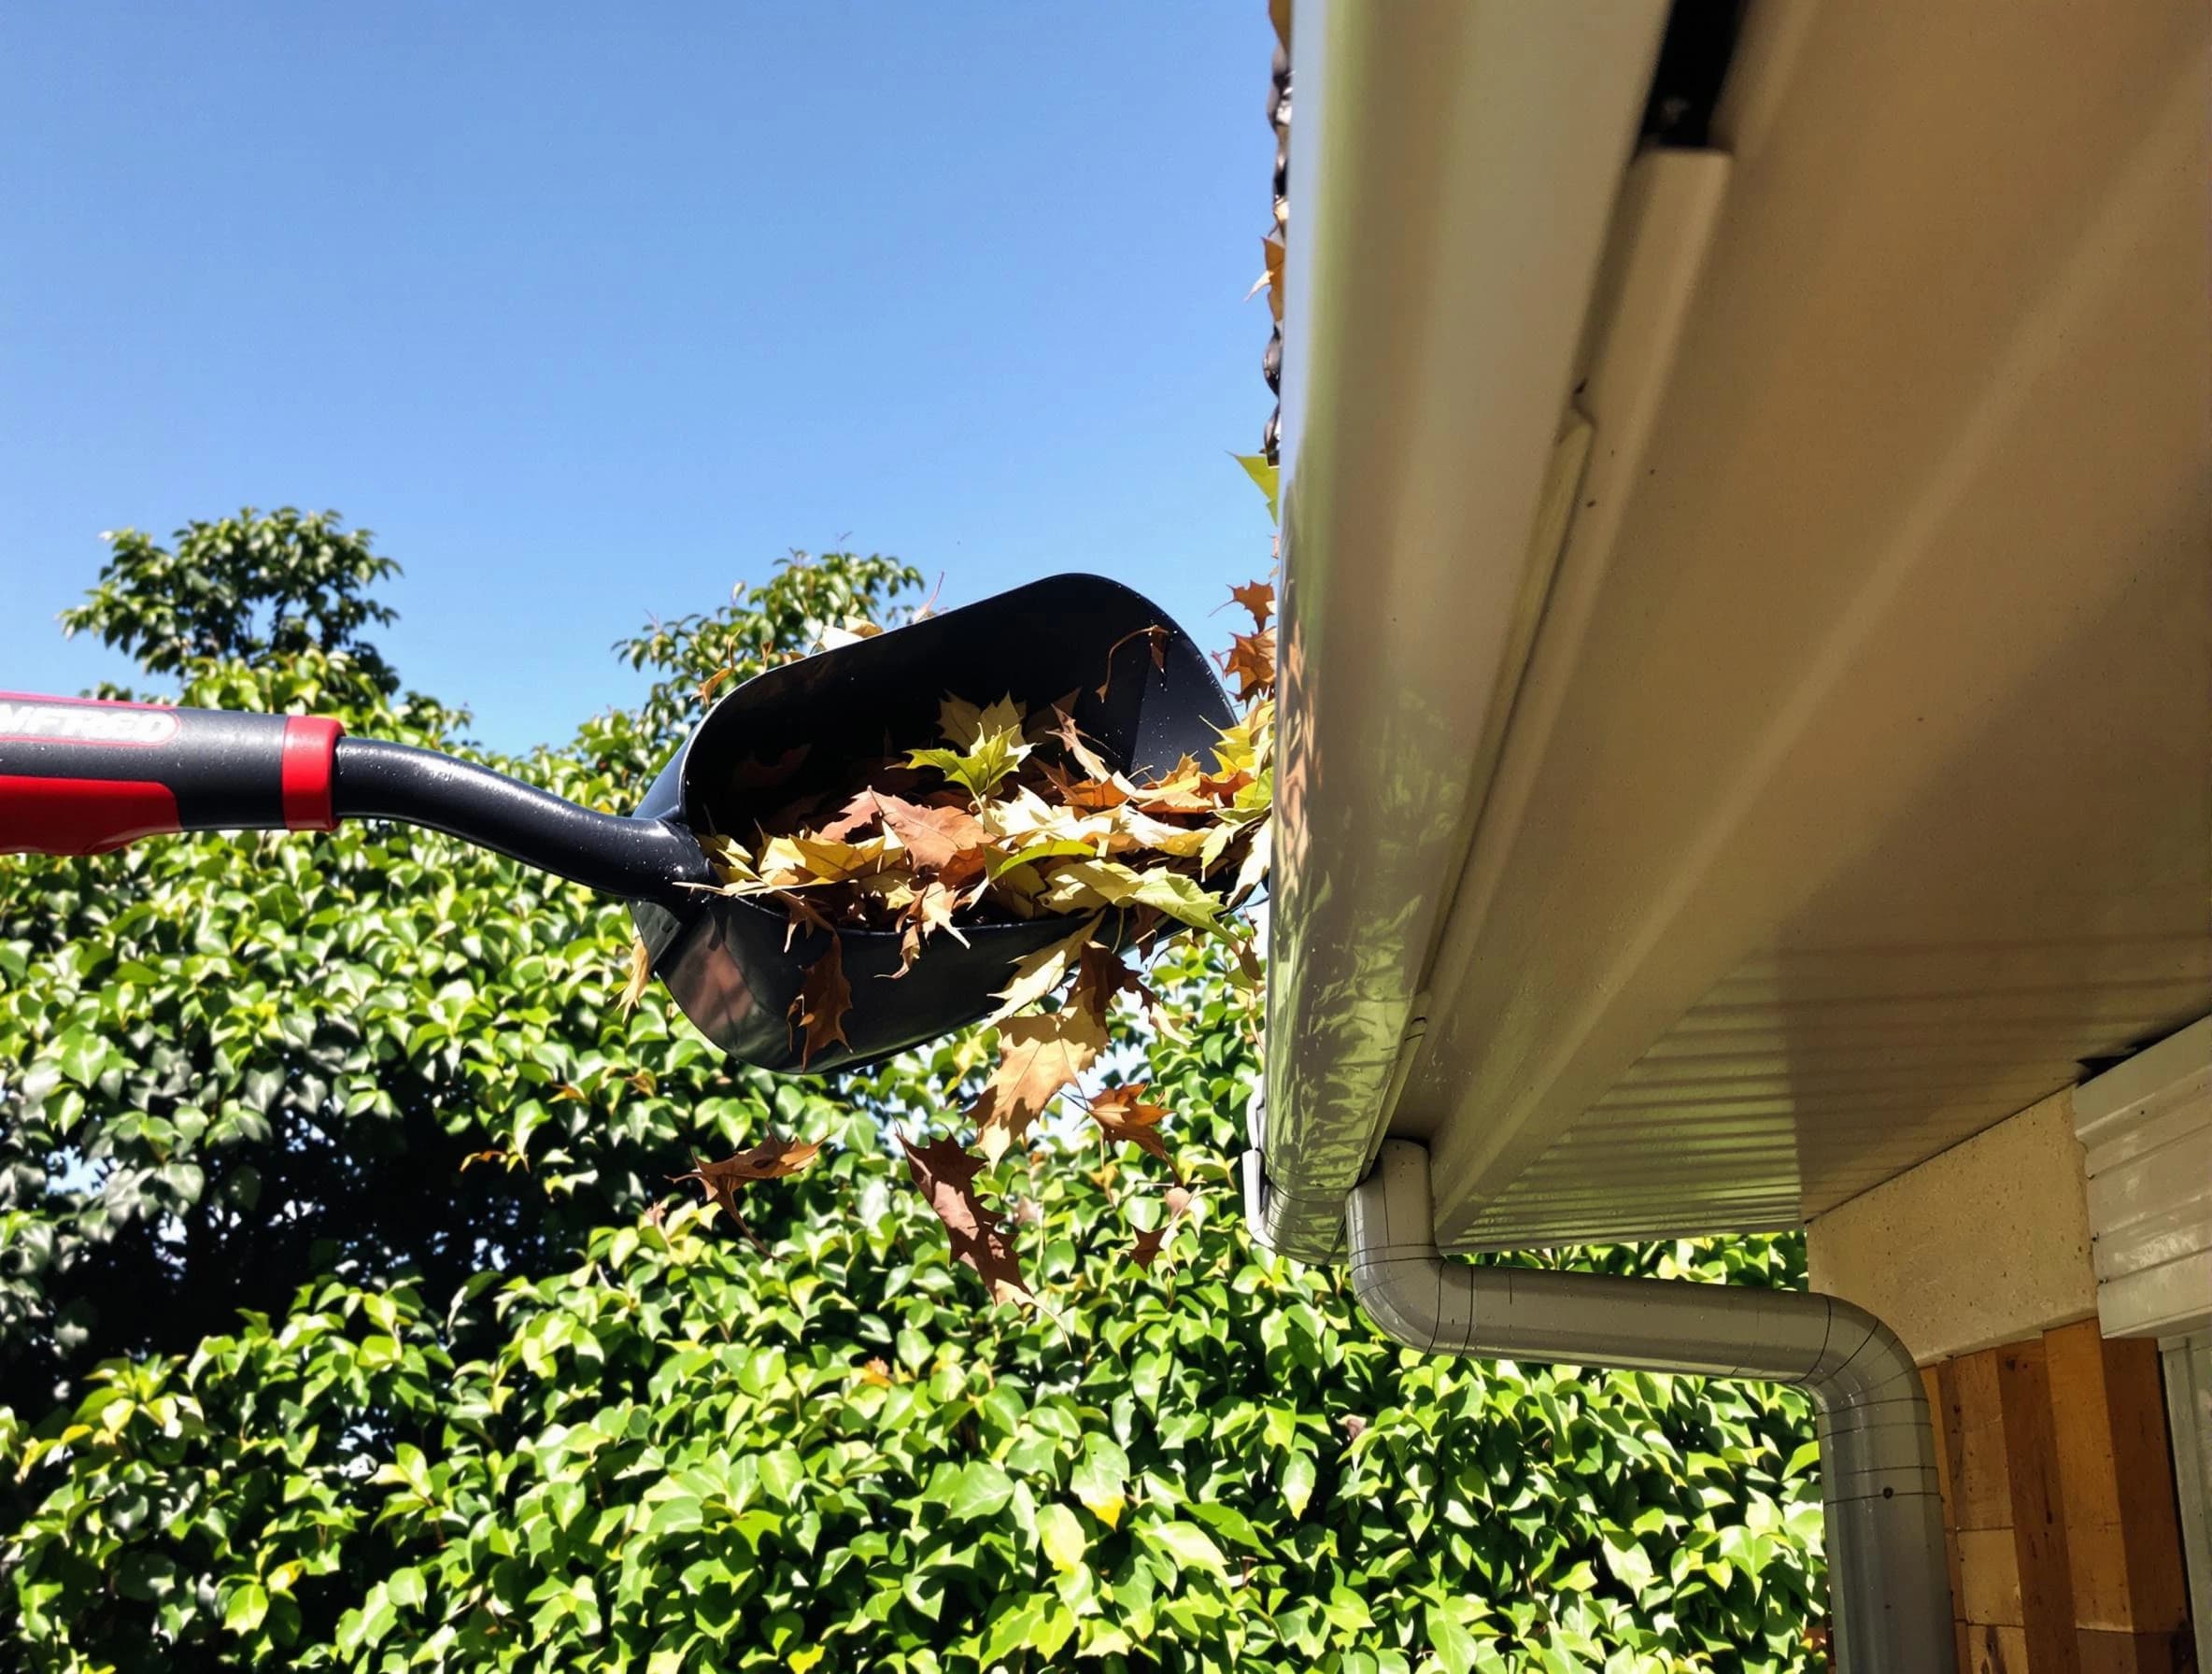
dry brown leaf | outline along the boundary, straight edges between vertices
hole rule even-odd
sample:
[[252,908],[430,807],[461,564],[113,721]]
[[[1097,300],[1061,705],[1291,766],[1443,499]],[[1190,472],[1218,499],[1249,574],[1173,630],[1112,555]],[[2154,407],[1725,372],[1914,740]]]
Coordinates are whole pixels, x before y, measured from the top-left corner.
[[1158,998],[1116,951],[1094,944],[1084,948],[1079,963],[1077,978],[1071,994],[1070,1006],[1090,1013],[1103,1030],[1113,998],[1124,992],[1133,993],[1145,1004],[1157,1007]]
[[1130,787],[1117,775],[1102,780],[1075,780],[1049,763],[1044,763],[1042,770],[1047,781],[1067,806],[1080,812],[1099,812],[1112,809],[1127,802],[1131,794]]
[[1252,582],[1230,588],[1233,600],[1251,613],[1254,618],[1255,631],[1267,630],[1273,612],[1275,590],[1271,584],[1264,582]]
[[1059,718],[1049,733],[1093,781],[1112,781],[1114,772],[1091,747],[1071,715],[1064,708],[1056,707],[1054,712]]
[[801,990],[788,1008],[795,1029],[804,1029],[801,1046],[801,1070],[807,1066],[815,1053],[833,1043],[849,1046],[842,1021],[852,1006],[851,988],[842,971],[842,942],[833,934],[825,954],[807,968],[802,975]]
[[948,1138],[917,1147],[901,1130],[898,1136],[908,1159],[910,1170],[930,1206],[947,1229],[955,1259],[971,1267],[985,1280],[995,1300],[1012,1300],[1032,1295],[1020,1273],[1012,1239],[997,1216],[982,1201],[973,1185],[974,1175],[985,1166],[983,1160]]
[[632,1013],[643,999],[652,978],[651,954],[642,938],[633,938],[627,979],[621,995],[620,1005],[624,1015]]
[[774,898],[789,914],[784,950],[788,951],[801,929],[817,930],[835,936],[835,927],[815,904],[796,891],[783,890],[775,892]]
[[880,793],[874,797],[886,828],[896,836],[915,868],[942,872],[963,855],[986,848],[992,839],[989,830],[965,809],[949,806],[927,806]]
[[1170,1186],[1164,1195],[1167,1213],[1160,1226],[1150,1231],[1138,1230],[1130,1258],[1141,1269],[1148,1270],[1172,1234],[1175,1225],[1197,1203],[1196,1194],[1181,1185]]
[[1240,681],[1239,699],[1244,701],[1271,690],[1275,682],[1276,665],[1275,635],[1272,630],[1262,630],[1252,634],[1233,636],[1232,649],[1222,660],[1225,673]]
[[1139,638],[1148,638],[1155,670],[1164,670],[1168,631],[1163,626],[1153,624],[1124,636],[1110,648],[1106,656],[1108,674],[1097,688],[1097,697],[1101,702],[1106,700],[1111,687],[1113,660],[1123,646]]
[[820,837],[843,842],[851,840],[877,821],[879,815],[875,790],[872,787],[858,792],[841,809],[839,818],[822,827],[815,833]]
[[1166,1107],[1142,1100],[1150,1083],[1139,1083],[1104,1089],[1091,1099],[1087,1113],[1110,1142],[1131,1142],[1160,1160],[1168,1160],[1168,1150],[1156,1125],[1170,1114]]
[[697,1181],[707,1197],[721,1206],[733,1221],[741,1222],[735,1190],[747,1182],[790,1176],[809,1165],[820,1152],[819,1143],[771,1136],[753,1146],[712,1164],[694,1156],[694,1170],[671,1179],[676,1184]]
[[968,1114],[986,1157],[995,1162],[1026,1135],[1031,1124],[1063,1087],[1076,1082],[1108,1043],[1104,1026],[1088,1009],[1071,1005],[1059,1012],[1013,1019],[1000,1026],[1001,1057],[995,1072]]

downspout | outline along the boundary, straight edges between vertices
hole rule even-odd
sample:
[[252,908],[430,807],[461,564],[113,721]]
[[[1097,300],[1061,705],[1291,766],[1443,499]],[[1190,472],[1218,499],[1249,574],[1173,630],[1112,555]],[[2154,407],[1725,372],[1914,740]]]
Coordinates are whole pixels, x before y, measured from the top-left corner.
[[1922,1385],[1910,1355],[1891,1330],[1861,1308],[1824,1295],[1688,1283],[1483,1267],[1445,1259],[1435,1245],[1427,1150],[1412,1142],[1389,1140],[1349,1201],[1348,1235],[1354,1290],[1372,1320],[1393,1339],[1421,1351],[1794,1383],[1814,1402],[1822,1463],[1836,1667],[1846,1674],[1952,1674],[1955,1645],[1933,1432]]

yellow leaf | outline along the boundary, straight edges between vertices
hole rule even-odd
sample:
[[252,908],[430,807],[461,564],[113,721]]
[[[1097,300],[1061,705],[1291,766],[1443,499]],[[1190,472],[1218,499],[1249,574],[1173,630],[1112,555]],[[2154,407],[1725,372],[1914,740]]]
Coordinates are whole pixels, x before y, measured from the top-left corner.
[[652,978],[651,954],[642,938],[633,938],[628,977],[620,998],[621,1011],[626,1014],[633,1011],[642,1000]]
[[1277,521],[1279,469],[1276,465],[1269,462],[1264,454],[1232,456],[1266,496],[1270,521]]
[[1210,833],[1203,827],[1184,828],[1156,819],[1130,803],[1113,810],[1113,821],[1118,836],[1138,846],[1168,854],[1186,857],[1201,853]]
[[789,841],[817,880],[838,881],[882,869],[888,846],[884,838],[874,838],[859,844],[850,844],[832,839],[800,836]]
[[976,704],[948,693],[940,703],[940,730],[943,736],[958,750],[965,751],[972,746],[982,731],[982,712]]
[[1254,830],[1250,844],[1231,895],[1241,897],[1255,887],[1266,875],[1269,868],[1271,849],[1271,821],[1261,820]]
[[1003,1002],[985,1023],[991,1026],[1042,999],[1057,987],[1073,969],[1081,952],[1099,926],[1100,917],[1093,916],[1073,933],[1019,960],[1009,985],[995,995]]
[[1086,1495],[1078,1490],[1078,1497],[1089,1511],[1111,1529],[1117,1528],[1119,1518],[1126,1505],[1126,1499],[1118,1493],[1095,1493]]

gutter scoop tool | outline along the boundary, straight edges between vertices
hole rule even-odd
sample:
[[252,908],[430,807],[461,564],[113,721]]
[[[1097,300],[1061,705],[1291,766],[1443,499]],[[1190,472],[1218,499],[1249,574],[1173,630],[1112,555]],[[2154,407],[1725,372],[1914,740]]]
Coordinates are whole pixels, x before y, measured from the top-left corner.
[[[898,933],[857,929],[792,930],[782,911],[750,899],[709,893],[718,880],[695,832],[750,830],[759,816],[807,791],[847,790],[852,763],[936,743],[939,702],[948,692],[1039,708],[1075,694],[1073,718],[1114,770],[1140,779],[1205,752],[1236,718],[1203,651],[1141,595],[1106,577],[1065,574],[769,670],[730,691],[692,730],[627,817],[595,812],[491,771],[430,750],[347,735],[335,719],[0,694],[0,851],[90,856],[167,832],[257,830],[333,830],[341,819],[372,818],[430,828],[628,901],[656,972],[689,1019],[720,1048],[764,1070],[798,1072],[801,1053],[786,1018],[805,972],[836,936],[853,996],[843,1043],[814,1051],[808,1072],[864,1065],[984,1017],[1018,961],[1068,933],[1060,918],[962,925],[967,943],[933,937],[901,980]],[[760,763],[789,764],[771,791],[759,786]]]

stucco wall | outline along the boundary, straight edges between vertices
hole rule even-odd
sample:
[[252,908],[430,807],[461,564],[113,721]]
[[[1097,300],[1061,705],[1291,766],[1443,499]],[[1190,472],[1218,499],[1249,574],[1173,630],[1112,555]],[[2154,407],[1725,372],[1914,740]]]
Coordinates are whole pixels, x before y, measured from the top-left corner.
[[1807,1231],[1811,1286],[1864,1305],[1897,1331],[1921,1365],[2029,1337],[2097,1312],[2083,1151],[2073,1131],[2072,1091],[2068,1088],[1814,1220]]

